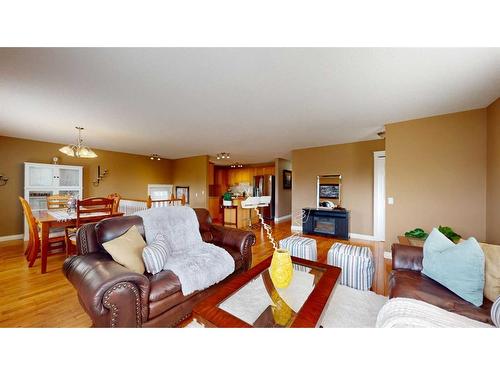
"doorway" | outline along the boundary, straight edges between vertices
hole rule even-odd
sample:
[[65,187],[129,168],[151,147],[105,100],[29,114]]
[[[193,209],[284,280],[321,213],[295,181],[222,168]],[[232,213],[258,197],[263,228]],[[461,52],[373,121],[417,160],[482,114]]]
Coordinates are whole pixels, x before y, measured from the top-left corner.
[[385,216],[386,218],[385,202],[385,151],[376,151],[374,154],[374,191],[373,195],[374,199],[373,218],[373,236],[376,241],[385,241]]

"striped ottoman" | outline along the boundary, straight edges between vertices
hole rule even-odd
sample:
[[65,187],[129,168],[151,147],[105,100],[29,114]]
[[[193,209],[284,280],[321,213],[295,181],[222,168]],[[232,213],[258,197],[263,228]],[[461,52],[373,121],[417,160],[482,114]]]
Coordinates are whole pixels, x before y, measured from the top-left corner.
[[360,290],[368,290],[371,288],[374,272],[374,262],[371,250],[367,247],[362,247],[338,243],[334,243],[328,252],[327,257],[327,264],[341,268],[342,270],[340,281],[341,285],[345,285]]
[[[317,260],[317,249],[316,242],[314,239],[297,236],[291,236],[286,238],[279,241],[279,247],[286,249],[290,252],[291,255],[300,258],[315,261]],[[293,266],[296,270],[308,272],[310,270],[307,267],[294,264]]]

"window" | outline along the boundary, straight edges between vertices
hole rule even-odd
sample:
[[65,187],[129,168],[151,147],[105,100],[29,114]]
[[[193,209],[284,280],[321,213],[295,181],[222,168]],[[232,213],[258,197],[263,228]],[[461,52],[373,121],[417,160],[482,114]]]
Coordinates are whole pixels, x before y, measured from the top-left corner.
[[173,185],[163,184],[148,184],[148,194],[154,202],[154,200],[159,200],[170,199],[173,189]]

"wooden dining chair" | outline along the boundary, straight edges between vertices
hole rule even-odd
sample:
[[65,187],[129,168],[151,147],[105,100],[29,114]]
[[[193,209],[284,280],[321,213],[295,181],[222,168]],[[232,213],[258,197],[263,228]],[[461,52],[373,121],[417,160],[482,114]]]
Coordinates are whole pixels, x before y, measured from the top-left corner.
[[[23,209],[24,215],[28,224],[29,236],[28,244],[25,253],[26,259],[27,257],[29,267],[32,267],[39,255],[41,256],[41,245],[39,229],[29,204],[23,197],[19,197]],[[64,252],[65,246],[65,239],[64,232],[58,231],[60,232],[54,232],[49,234],[49,251],[47,255],[51,255]]]
[[120,194],[116,193],[112,193],[107,196],[108,199],[113,199],[114,203],[113,204],[113,213],[117,213],[118,211],[121,198]]
[[77,201],[76,224],[73,228],[69,227],[65,228],[66,238],[66,247],[67,255],[69,255],[76,252],[76,232],[83,224],[99,222],[101,220],[113,216],[114,199],[97,197],[93,197]]
[[67,207],[68,202],[71,198],[71,196],[69,195],[54,195],[50,196],[47,196],[47,208],[50,209],[66,209]]

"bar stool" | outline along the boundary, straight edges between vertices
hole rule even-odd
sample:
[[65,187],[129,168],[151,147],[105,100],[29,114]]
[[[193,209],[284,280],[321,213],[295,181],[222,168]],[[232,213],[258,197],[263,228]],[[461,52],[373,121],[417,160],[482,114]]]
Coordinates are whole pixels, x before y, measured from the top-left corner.
[[249,218],[247,219],[249,223],[248,227],[253,229],[252,220],[252,210],[258,207],[260,200],[261,197],[247,197],[245,200],[241,201],[241,207],[244,209],[248,209],[249,211]]
[[[264,207],[268,207],[270,205],[271,201],[271,196],[262,196],[260,197],[259,198],[259,203],[257,207],[260,210],[258,211],[262,211],[263,206]],[[261,213],[262,215],[262,212]]]

